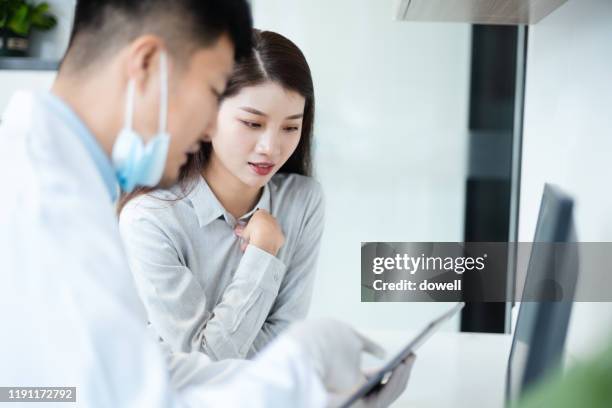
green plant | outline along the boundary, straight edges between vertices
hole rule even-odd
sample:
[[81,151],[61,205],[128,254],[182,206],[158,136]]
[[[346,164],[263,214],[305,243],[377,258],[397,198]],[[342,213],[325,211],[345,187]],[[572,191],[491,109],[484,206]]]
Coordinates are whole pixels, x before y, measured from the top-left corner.
[[56,17],[49,13],[49,4],[45,2],[37,4],[32,3],[25,0],[0,0],[0,30],[8,30],[20,36],[28,36],[32,29],[48,30],[54,27],[57,23]]

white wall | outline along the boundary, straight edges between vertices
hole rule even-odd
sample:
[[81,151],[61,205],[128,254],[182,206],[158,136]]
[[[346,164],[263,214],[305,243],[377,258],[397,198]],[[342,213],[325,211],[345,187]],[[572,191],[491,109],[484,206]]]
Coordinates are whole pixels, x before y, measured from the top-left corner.
[[32,51],[33,55],[50,60],[59,60],[63,55],[66,49],[69,39],[71,31],[74,14],[74,9],[76,4],[76,0],[45,0],[50,6],[50,12],[57,17],[58,23],[54,29],[49,31],[34,31],[32,37]]
[[[32,35],[31,51],[32,55],[47,60],[58,61],[63,55],[68,43],[72,26],[74,9],[77,0],[47,0],[50,6],[50,12],[54,14],[58,20],[57,26],[51,31],[38,32],[34,31]],[[0,70],[0,113],[4,111],[9,100],[13,93],[17,90],[23,89],[34,90],[45,90],[49,89],[56,75],[56,71],[24,71]]]
[[[612,241],[612,0],[569,0],[566,4],[536,25],[530,27],[527,72],[519,236],[521,241],[529,241],[533,239],[540,197],[544,182],[551,182],[559,185],[576,198],[576,227],[579,241]],[[604,303],[576,304],[570,327],[569,347],[572,352],[581,353],[604,340],[612,327],[612,305]]]
[[360,241],[459,241],[463,239],[464,187],[466,163],[471,27],[466,24],[436,24],[396,22],[392,20],[394,4],[389,0],[322,0],[300,1],[278,0],[252,0],[255,27],[281,32],[295,42],[306,55],[313,73],[317,100],[315,135],[316,145],[316,176],[323,185],[327,201],[327,221],[311,316],[335,316],[362,327],[388,329],[420,326],[445,305],[408,303],[360,303]]
[[[466,24],[401,23],[393,21],[392,1],[346,0],[325,1],[253,0],[253,10],[256,27],[279,31],[295,41],[305,53],[313,72],[317,96],[316,137],[316,173],[327,195],[327,223],[311,316],[334,316],[368,328],[399,328],[420,326],[445,305],[441,304],[377,304],[360,302],[360,241],[461,241],[463,236],[464,182],[466,173],[467,125],[471,28]],[[0,111],[4,108],[12,91],[20,88],[47,89],[56,73],[50,72],[19,72],[1,71],[0,76]],[[58,38],[60,46],[41,49],[45,56],[54,56],[65,47],[74,0],[52,2],[62,26],[51,37]]]

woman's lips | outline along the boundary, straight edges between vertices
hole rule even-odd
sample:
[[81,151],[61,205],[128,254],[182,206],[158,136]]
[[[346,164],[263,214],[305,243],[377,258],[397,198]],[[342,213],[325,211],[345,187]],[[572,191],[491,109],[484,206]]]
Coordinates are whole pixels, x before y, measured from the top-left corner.
[[248,164],[252,171],[256,173],[257,175],[264,176],[268,175],[272,170],[274,167],[274,165],[270,163],[255,163],[249,162]]

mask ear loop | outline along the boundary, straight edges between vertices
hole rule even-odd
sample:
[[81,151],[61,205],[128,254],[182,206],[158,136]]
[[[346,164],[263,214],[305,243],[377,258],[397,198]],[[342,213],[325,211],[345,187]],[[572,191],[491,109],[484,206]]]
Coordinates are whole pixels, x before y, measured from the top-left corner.
[[[167,122],[168,100],[168,79],[167,60],[166,53],[162,51],[160,54],[160,99],[159,122],[159,133],[161,134],[166,132]],[[124,128],[128,129],[132,129],[133,123],[134,104],[135,92],[135,82],[132,78],[128,84],[128,85],[125,109]]]
[[160,100],[159,123],[159,134],[163,134],[166,133],[167,122],[168,108],[168,69],[167,56],[165,51],[160,51],[160,88],[161,92]]
[[126,129],[132,129],[133,121],[134,102],[135,92],[135,83],[133,79],[131,79],[128,84],[125,110],[124,127]]

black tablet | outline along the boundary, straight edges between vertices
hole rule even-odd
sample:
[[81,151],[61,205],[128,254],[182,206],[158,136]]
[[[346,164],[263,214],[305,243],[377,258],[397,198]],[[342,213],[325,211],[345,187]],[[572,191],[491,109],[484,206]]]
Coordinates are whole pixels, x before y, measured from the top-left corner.
[[407,358],[412,353],[417,349],[436,331],[440,328],[442,324],[464,307],[464,303],[460,302],[431,322],[409,343],[393,358],[379,370],[372,375],[365,384],[355,391],[340,407],[345,408],[349,407],[358,400],[379,388],[383,387],[392,371]]

